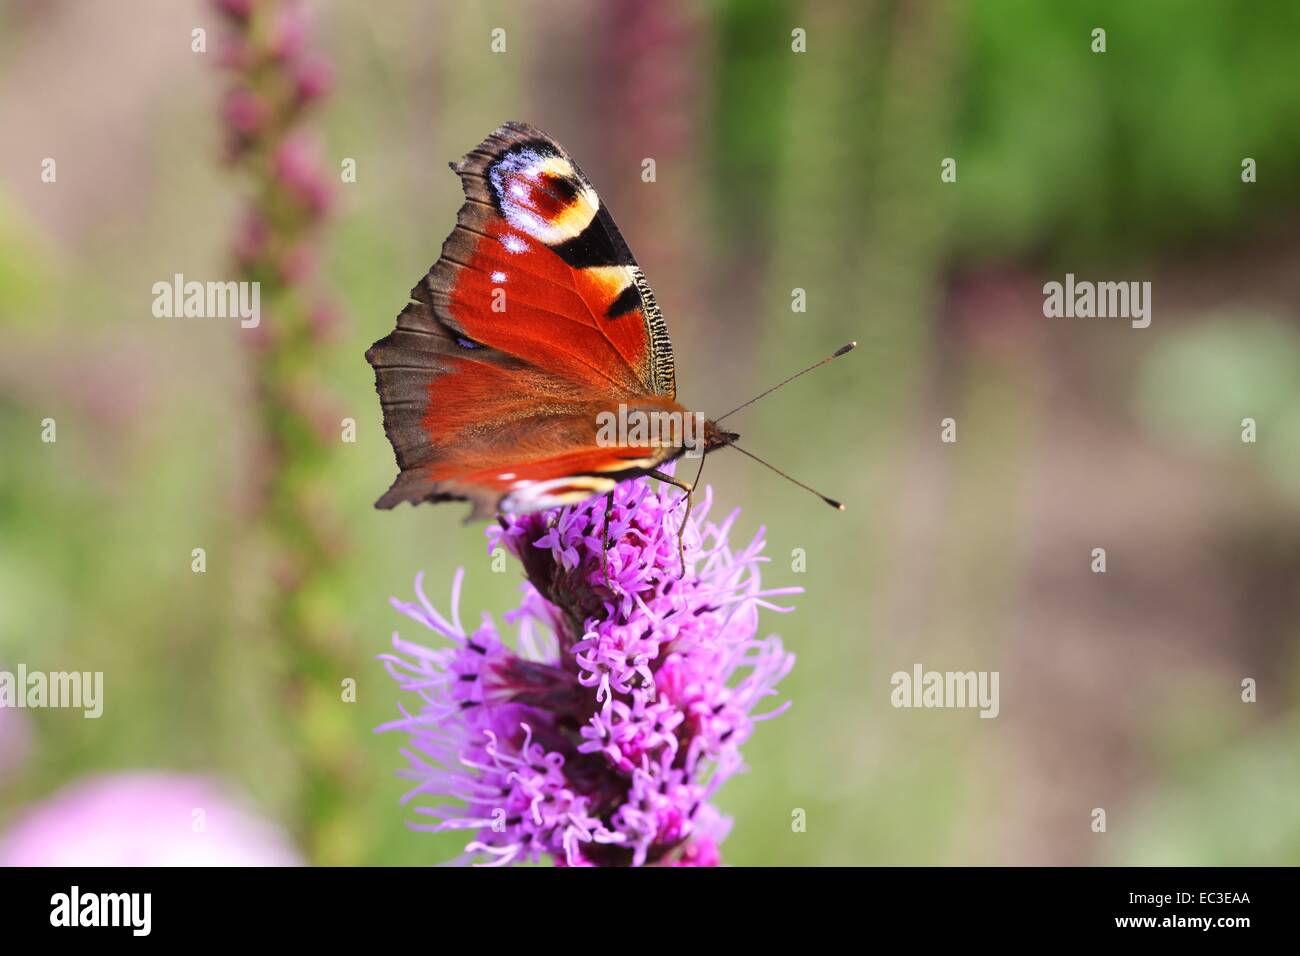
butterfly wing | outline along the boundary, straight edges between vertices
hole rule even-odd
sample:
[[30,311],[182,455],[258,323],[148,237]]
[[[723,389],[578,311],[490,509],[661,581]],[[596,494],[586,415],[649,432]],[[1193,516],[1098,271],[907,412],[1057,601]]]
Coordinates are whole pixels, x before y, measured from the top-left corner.
[[452,168],[460,175],[466,198],[440,258],[416,287],[394,330],[366,353],[375,373],[387,432],[401,473],[376,507],[389,508],[403,501],[467,499],[474,503],[473,517],[484,517],[496,510],[536,510],[604,493],[623,477],[648,471],[680,451],[669,447],[605,447],[597,441],[597,415],[625,403],[645,403],[676,411],[673,357],[665,325],[650,288],[593,186],[560,145],[539,130],[512,122],[496,130]]

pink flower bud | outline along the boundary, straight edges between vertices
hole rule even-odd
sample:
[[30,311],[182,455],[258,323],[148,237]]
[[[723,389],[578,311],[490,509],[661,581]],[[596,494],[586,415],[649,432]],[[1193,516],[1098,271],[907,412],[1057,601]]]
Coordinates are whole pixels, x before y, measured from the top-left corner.
[[311,102],[325,96],[334,86],[334,72],[331,63],[322,56],[314,56],[304,60],[297,68],[294,80],[297,97],[303,103]]
[[278,59],[287,60],[293,59],[301,51],[308,27],[308,16],[306,8],[294,2],[277,13],[271,32],[269,47],[272,56]]
[[261,129],[268,120],[270,113],[269,107],[263,99],[250,90],[242,88],[231,91],[227,96],[222,108],[223,119],[237,133],[242,136],[251,136]]
[[314,143],[303,135],[291,135],[277,146],[273,158],[273,169],[276,176],[286,185],[292,187],[304,178],[313,175],[314,159]]
[[302,136],[293,136],[280,144],[273,158],[273,166],[276,177],[298,200],[308,212],[314,215],[323,214],[330,206],[330,187],[320,173],[317,161],[317,148],[313,142]]

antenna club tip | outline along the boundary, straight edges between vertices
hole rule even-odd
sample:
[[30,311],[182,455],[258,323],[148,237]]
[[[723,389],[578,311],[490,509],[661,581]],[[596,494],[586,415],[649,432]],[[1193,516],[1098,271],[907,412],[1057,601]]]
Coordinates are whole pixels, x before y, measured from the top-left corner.
[[824,496],[823,500],[832,507],[841,512],[845,510],[845,504],[830,498]]
[[851,341],[836,351],[832,357],[839,357],[851,351],[857,347],[857,341]]

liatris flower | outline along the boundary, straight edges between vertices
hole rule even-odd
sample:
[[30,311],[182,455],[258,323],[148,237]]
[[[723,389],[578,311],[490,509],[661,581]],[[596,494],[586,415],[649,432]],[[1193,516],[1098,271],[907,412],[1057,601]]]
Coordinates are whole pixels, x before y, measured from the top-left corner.
[[679,566],[678,531],[685,505],[679,495],[642,479],[616,487],[610,523],[611,549],[604,553],[606,498],[554,511],[504,519],[489,531],[489,548],[503,547],[522,561],[527,577],[520,606],[505,617],[516,633],[510,646],[488,615],[470,632],[458,615],[462,572],[454,578],[449,619],[436,611],[417,580],[418,605],[394,600],[396,608],[451,642],[435,650],[394,636],[395,653],[381,658],[401,688],[420,695],[419,707],[380,728],[409,734],[407,777],[416,783],[403,802],[439,794],[461,802],[417,808],[434,821],[416,829],[472,831],[464,859],[494,865],[551,858],[560,865],[716,865],[729,823],[708,803],[722,783],[743,767],[740,750],[757,721],[780,714],[789,704],[754,713],[794,664],[777,637],[757,638],[759,608],[787,611],[768,600],[799,588],[761,589],[762,531],[740,551],[726,543],[738,511],[717,524],[706,521],[712,495],[707,490],[685,531],[685,575]]
[[0,866],[297,866],[302,862],[279,828],[259,818],[227,789],[203,777],[161,772],[132,772],[104,775],[76,782],[21,815],[0,841]]
[[334,195],[321,149],[306,123],[333,83],[330,64],[310,49],[309,8],[303,0],[213,0],[226,25],[220,64],[228,83],[221,112],[228,161],[253,187],[231,247],[241,280],[260,283],[263,320],[255,332],[241,333],[251,348],[259,428],[252,503],[269,577],[277,583],[265,612],[285,653],[283,685],[277,693],[301,785],[298,824],[303,843],[315,863],[353,863],[361,844],[352,795],[354,758],[343,741],[317,730],[338,708],[340,681],[355,673],[343,620],[320,609],[331,606],[344,539],[324,479],[343,415],[319,372],[340,313],[332,298],[314,277]]

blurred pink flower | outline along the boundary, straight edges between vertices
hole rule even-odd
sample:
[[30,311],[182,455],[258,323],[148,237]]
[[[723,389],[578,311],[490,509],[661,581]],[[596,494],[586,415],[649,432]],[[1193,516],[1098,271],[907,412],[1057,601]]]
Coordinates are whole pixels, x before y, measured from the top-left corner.
[[227,789],[209,778],[168,772],[126,772],[79,780],[21,815],[0,840],[0,866],[301,866],[300,856],[279,828],[257,816]]

